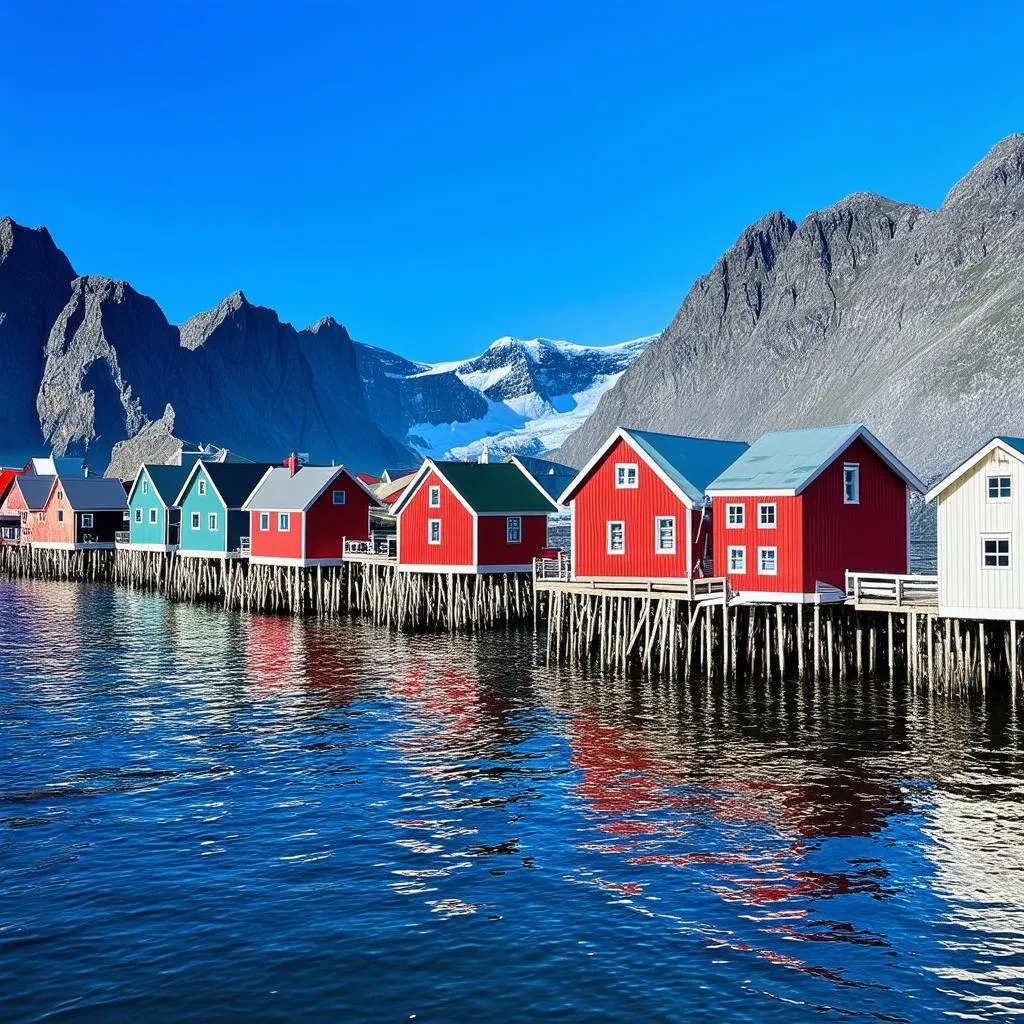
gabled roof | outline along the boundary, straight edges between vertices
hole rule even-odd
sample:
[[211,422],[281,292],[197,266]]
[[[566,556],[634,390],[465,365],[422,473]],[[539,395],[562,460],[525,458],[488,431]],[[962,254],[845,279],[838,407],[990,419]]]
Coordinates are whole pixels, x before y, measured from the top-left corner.
[[763,435],[741,456],[708,486],[707,492],[717,494],[761,494],[794,495],[801,493],[854,441],[861,439],[899,476],[916,491],[923,491],[924,487],[915,475],[902,463],[862,424],[842,425],[770,432]]
[[[295,511],[300,512],[308,510],[314,503],[339,477],[344,476],[365,491],[366,489],[341,466],[333,467],[307,466],[300,467],[293,477],[287,467],[276,467],[267,474],[243,506],[243,510]],[[379,504],[375,496],[369,494],[374,504]]]
[[513,463],[436,462],[427,459],[394,508],[395,515],[402,510],[430,472],[435,471],[470,511],[476,514],[548,514],[558,510],[555,503],[532,478]]
[[574,468],[536,457],[515,455],[509,455],[503,461],[516,465],[525,473],[557,504],[562,493],[577,473]]
[[26,507],[29,511],[41,511],[44,507],[56,476],[49,475],[41,475],[26,473],[16,478],[15,485],[20,491]]
[[127,498],[122,481],[116,478],[92,477],[58,477],[50,490],[57,486],[61,488],[69,505],[76,511],[115,511],[127,509]]
[[380,477],[367,473],[358,473],[355,478],[365,485],[372,486],[380,483],[381,481]]
[[385,468],[382,472],[380,479],[385,482],[392,483],[403,477],[417,473],[416,467],[410,468],[405,468]]
[[62,475],[65,479],[72,476],[83,477],[86,472],[84,459],[73,457],[54,457],[33,457],[25,467],[25,473],[41,476],[49,476]]
[[23,473],[23,470],[6,468],[0,468],[0,505],[4,501],[16,478]]
[[212,484],[217,495],[226,509],[240,509],[266,474],[275,467],[266,463],[212,463],[197,461],[191,467],[174,501],[174,505],[180,505],[191,483],[198,473],[204,472]]
[[155,492],[165,508],[172,507],[191,470],[191,465],[182,466],[157,464],[148,464],[141,467],[129,491],[129,501],[133,497],[134,492],[143,473],[145,473],[152,484]]
[[1017,457],[1020,461],[1024,461],[1024,439],[1011,436],[998,436],[993,438],[930,489],[925,496],[926,502],[930,502],[945,491],[970,470],[993,451],[1000,448]]
[[560,501],[565,505],[617,441],[624,440],[683,502],[690,506],[703,504],[707,487],[712,480],[749,448],[745,442],[710,439],[618,428],[578,474],[562,495]]

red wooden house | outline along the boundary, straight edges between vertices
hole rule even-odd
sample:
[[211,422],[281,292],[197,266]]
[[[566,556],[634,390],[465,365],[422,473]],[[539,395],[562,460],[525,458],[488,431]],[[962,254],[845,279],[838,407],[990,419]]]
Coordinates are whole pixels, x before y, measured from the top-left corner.
[[558,508],[550,498],[523,470],[511,463],[463,463],[426,461],[393,508],[397,523],[397,553],[399,568],[408,571],[436,571],[469,573],[515,572],[532,570],[532,562],[547,546],[547,516]]
[[31,541],[33,528],[43,515],[43,510],[55,476],[42,476],[26,472],[16,476],[9,484],[5,495],[0,503],[0,517],[11,536],[7,537],[7,542],[27,543]]
[[687,437],[618,428],[561,495],[560,504],[570,506],[572,518],[571,557],[574,577],[585,579],[614,578],[626,580],[667,581],[707,575],[711,556],[712,521],[704,488],[708,483],[747,450],[746,443]]
[[707,487],[713,501],[715,574],[727,577],[732,589],[746,599],[756,601],[814,603],[844,598],[846,571],[905,574],[909,567],[909,490],[923,491],[922,483],[862,424],[767,433]]
[[342,562],[343,540],[365,540],[369,538],[369,510],[381,504],[358,480],[343,467],[304,466],[296,470],[294,458],[287,466],[274,468],[265,476],[241,509],[249,515],[249,553],[251,562],[257,564],[295,566],[336,565]]
[[114,549],[115,535],[127,528],[128,502],[121,480],[98,477],[57,477],[53,478],[43,509],[32,525],[31,542],[34,547],[70,550],[97,549]]

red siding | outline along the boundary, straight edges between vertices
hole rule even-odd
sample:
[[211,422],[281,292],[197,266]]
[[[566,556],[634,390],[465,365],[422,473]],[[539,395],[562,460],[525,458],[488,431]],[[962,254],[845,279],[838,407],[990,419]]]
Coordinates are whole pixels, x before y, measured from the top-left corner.
[[521,565],[532,565],[533,558],[538,557],[547,545],[547,516],[542,514],[522,517],[521,544],[507,544],[507,517],[503,515],[485,515],[478,518],[479,541],[478,546],[478,564],[482,566]]
[[[802,500],[800,496],[724,497],[715,496],[713,500],[714,534],[714,576],[727,576],[733,590],[738,592],[803,593],[803,537]],[[775,576],[759,574],[759,547],[776,547],[777,572]],[[746,554],[746,571],[742,574],[729,572],[728,548],[736,546],[744,546]],[[776,525],[775,529],[759,527],[759,504],[776,504]],[[728,528],[726,506],[735,504],[744,506],[744,527]]]
[[[680,578],[688,575],[690,553],[686,542],[687,507],[624,439],[620,438],[609,450],[580,487],[572,501],[574,573],[582,577],[618,577],[652,579]],[[676,520],[676,554],[657,554],[655,550],[655,519],[660,516],[674,516]],[[625,525],[625,554],[609,555],[607,551],[607,525],[608,521],[622,521]],[[634,489],[618,489],[615,485],[615,465],[622,462],[638,464],[638,487]]]
[[[473,551],[474,517],[435,472],[431,471],[422,482],[398,516],[398,561],[404,565],[449,565],[470,567],[474,565]],[[428,544],[428,519],[441,519],[441,543],[437,545]],[[438,484],[441,489],[441,508],[429,508],[429,487]]]
[[[370,497],[347,473],[342,473],[313,505],[307,514],[306,533],[306,559],[340,558],[343,540],[365,540],[369,538],[369,510],[372,504]],[[345,505],[333,505],[333,493],[336,489],[346,492]]]
[[[827,468],[803,493],[805,523],[804,544],[804,593],[813,593],[817,580],[844,589],[846,570],[854,571],[903,574],[908,572],[907,485],[864,441],[858,439]],[[860,502],[851,506],[844,503],[844,465],[847,461],[860,465]]]
[[[289,512],[289,530],[281,531],[279,527],[279,512],[270,510],[251,510],[250,515],[250,552],[253,557],[302,559],[302,512]],[[260,529],[260,517],[265,512],[269,517],[269,528],[265,531]]]

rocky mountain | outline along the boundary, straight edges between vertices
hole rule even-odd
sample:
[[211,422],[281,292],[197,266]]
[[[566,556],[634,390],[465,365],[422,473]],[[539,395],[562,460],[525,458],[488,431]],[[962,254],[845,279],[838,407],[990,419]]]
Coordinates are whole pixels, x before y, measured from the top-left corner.
[[485,446],[534,455],[558,445],[591,413],[600,397],[652,339],[647,337],[603,348],[541,338],[526,340],[504,337],[492,343],[481,355],[467,360],[430,365],[415,363],[367,346],[357,345],[360,368],[372,406],[380,417],[390,411],[408,444],[425,454],[472,458]]
[[674,319],[600,401],[593,415],[561,447],[558,458],[581,466],[616,425],[749,440],[765,429],[863,420],[926,480],[931,480],[995,433],[1024,434],[1024,134],[1001,141],[950,193],[935,211],[858,193],[797,223],[775,212],[749,227],[708,273],[694,284]]

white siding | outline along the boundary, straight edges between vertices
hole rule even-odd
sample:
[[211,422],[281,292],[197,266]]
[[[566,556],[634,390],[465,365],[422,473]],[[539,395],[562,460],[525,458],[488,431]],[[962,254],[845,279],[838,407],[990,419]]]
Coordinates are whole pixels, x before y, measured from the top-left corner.
[[[938,497],[938,562],[940,614],[1002,619],[1024,618],[1024,465],[1019,458],[996,448]],[[982,553],[982,537],[1002,535],[1010,538],[1010,569],[984,568]],[[1011,476],[1012,498],[1008,501],[997,502],[988,500],[988,478],[991,474]]]

